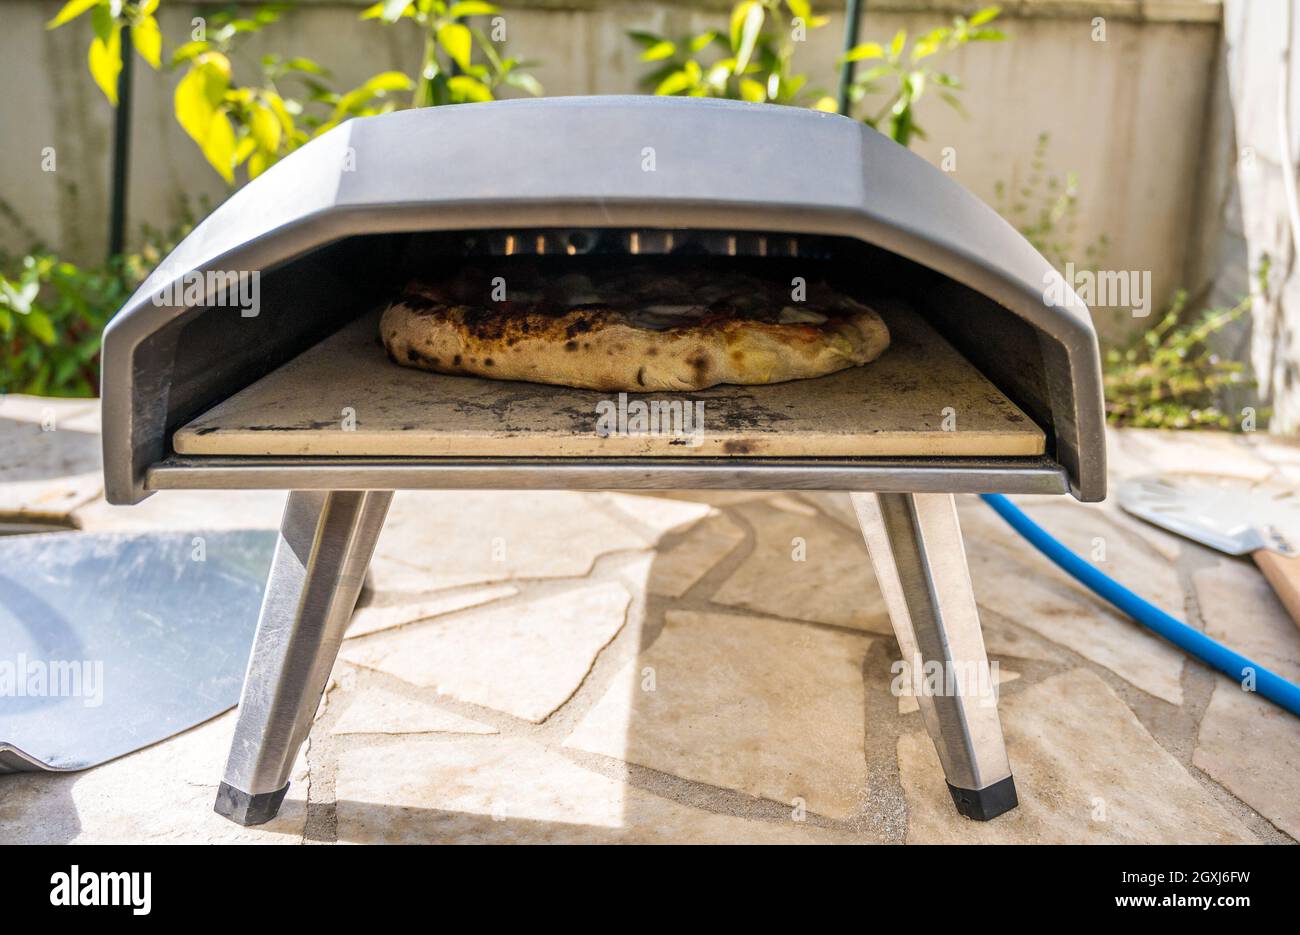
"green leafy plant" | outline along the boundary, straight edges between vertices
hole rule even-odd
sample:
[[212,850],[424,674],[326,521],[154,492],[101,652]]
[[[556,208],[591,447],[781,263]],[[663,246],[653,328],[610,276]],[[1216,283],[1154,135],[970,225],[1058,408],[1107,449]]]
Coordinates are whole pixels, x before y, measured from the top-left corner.
[[[285,7],[266,4],[241,17],[234,10],[218,12],[207,21],[204,38],[194,39],[174,50],[172,66],[187,68],[174,93],[175,119],[198,146],[211,166],[232,186],[241,166],[251,180],[284,156],[348,118],[385,112],[397,106],[387,95],[412,88],[410,77],[395,71],[379,73],[346,94],[333,93],[325,84],[330,72],[310,59],[267,54],[260,62],[260,80],[246,86],[236,80],[230,55],[240,39],[258,32],[278,20]],[[305,100],[282,91],[282,84],[295,78],[306,93]]]
[[[1187,293],[1179,291],[1156,325],[1103,354],[1103,381],[1107,419],[1116,426],[1174,429],[1208,428],[1235,429],[1240,425],[1220,407],[1226,390],[1251,385],[1242,363],[1220,359],[1210,348],[1212,337],[1242,317],[1251,305],[1250,296],[1232,308],[1211,309],[1194,316],[1187,310]],[[1037,139],[1028,177],[1021,183],[997,182],[993,206],[1060,272],[1075,263],[1076,271],[1098,270],[1109,247],[1109,239],[1103,234],[1081,251],[1076,248],[1078,200],[1078,176],[1074,171],[1061,176],[1048,171],[1049,134],[1043,133]],[[1260,270],[1260,289],[1267,280],[1267,267]]]
[[1036,141],[1028,177],[1019,184],[1000,181],[994,185],[994,208],[1010,223],[1058,270],[1064,270],[1066,262],[1075,262],[1079,269],[1095,270],[1101,263],[1110,245],[1109,239],[1104,233],[1084,248],[1081,254],[1076,248],[1079,191],[1077,172],[1069,171],[1062,177],[1048,171],[1049,133],[1040,133]]
[[[39,244],[20,257],[0,255],[0,393],[16,392],[52,396],[93,396],[97,394],[100,341],[104,326],[166,254],[193,226],[192,214],[186,209],[181,223],[167,233],[146,227],[142,232],[143,245],[139,251],[118,256],[98,267],[81,267],[59,258]],[[7,204],[0,202],[0,212],[14,229],[26,229]]]
[[1231,308],[1209,309],[1189,321],[1186,314],[1186,292],[1178,292],[1166,314],[1154,328],[1140,334],[1124,347],[1114,348],[1105,353],[1103,381],[1108,422],[1118,426],[1170,429],[1218,428],[1232,430],[1240,427],[1235,418],[1220,408],[1223,392],[1230,387],[1251,385],[1242,363],[1220,359],[1209,347],[1211,337],[1241,317],[1251,305],[1251,296]]
[[[414,83],[402,72],[381,72],[347,93],[334,93],[323,83],[329,72],[308,58],[269,55],[262,58],[260,80],[246,86],[235,79],[230,53],[241,37],[254,33],[277,21],[286,6],[273,4],[257,7],[249,15],[240,15],[236,7],[220,11],[201,22],[193,37],[174,51],[171,66],[186,68],[174,94],[174,116],[211,165],[230,186],[235,184],[237,170],[243,167],[249,179],[257,176],[280,158],[348,117],[380,113],[396,105],[383,99],[393,91],[409,90]],[[115,0],[70,0],[46,26],[57,29],[90,10],[95,30],[88,57],[92,77],[114,107],[117,103],[117,79],[122,67],[121,38],[123,30],[129,30],[135,50],[156,70],[161,64],[163,38],[155,16],[160,0],[146,0],[138,4]],[[306,113],[303,100],[282,93],[279,84],[290,77],[300,78],[307,93],[306,100],[321,113]]]
[[120,270],[113,265],[87,271],[47,253],[24,256],[18,269],[0,273],[0,388],[4,391],[57,396],[94,396],[97,388],[97,370],[101,331],[109,318],[131,293]]
[[[806,105],[823,110],[835,111],[835,100],[819,91],[809,91],[805,74],[793,72],[792,61],[795,45],[808,31],[825,25],[827,17],[814,15],[809,0],[743,0],[732,9],[728,31],[712,30],[674,40],[644,30],[627,34],[643,48],[641,60],[656,66],[640,80],[657,95],[712,97],[792,105]],[[706,51],[714,54],[701,59]]]
[[[361,13],[361,19],[376,19],[389,24],[405,19],[414,23],[423,34],[423,49],[411,104],[418,107],[493,100],[501,85],[508,85],[535,96],[542,93],[541,85],[530,73],[523,71],[528,65],[512,57],[502,57],[486,35],[468,22],[471,17],[496,14],[499,8],[482,0],[462,0],[448,4],[442,0],[381,0]],[[480,60],[475,62],[476,50]]]
[[139,4],[120,0],[69,0],[46,25],[46,29],[55,29],[90,11],[95,35],[88,51],[88,63],[92,78],[111,104],[116,107],[118,96],[118,77],[122,69],[122,31],[128,29],[134,49],[155,71],[161,66],[162,36],[155,14],[160,0],[145,0]]
[[851,104],[856,106],[869,98],[883,93],[887,96],[883,104],[873,104],[870,112],[860,118],[867,124],[886,133],[898,143],[908,146],[913,136],[927,138],[914,116],[915,106],[932,86],[940,98],[960,113],[965,113],[957,94],[962,88],[960,80],[952,74],[938,70],[933,66],[936,60],[970,43],[1005,40],[1005,34],[988,26],[1000,13],[1000,7],[990,6],[980,10],[969,18],[955,17],[951,25],[934,29],[916,38],[909,46],[907,31],[900,29],[888,44],[868,42],[857,45],[842,57],[841,62],[875,63],[855,76],[849,94]]

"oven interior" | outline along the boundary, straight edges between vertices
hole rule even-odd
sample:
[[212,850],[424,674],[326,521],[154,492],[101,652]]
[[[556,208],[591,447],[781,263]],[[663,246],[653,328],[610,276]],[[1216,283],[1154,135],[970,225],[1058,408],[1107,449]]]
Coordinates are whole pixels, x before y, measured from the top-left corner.
[[[788,281],[797,276],[819,279],[873,307],[904,307],[939,335],[1035,424],[1045,438],[1043,455],[1054,457],[1051,355],[1063,353],[1056,343],[1018,316],[975,291],[905,258],[855,239],[770,232],[604,229],[526,229],[372,234],[343,238],[259,275],[259,314],[248,318],[225,302],[188,310],[148,339],[160,353],[141,355],[141,359],[171,359],[171,374],[137,374],[137,383],[150,376],[166,391],[166,437],[293,359],[389,304],[413,279],[439,276],[467,264],[508,277],[523,264],[547,276],[617,265],[662,268],[666,274],[703,265],[708,271],[738,269]],[[759,396],[769,387],[748,387]]]

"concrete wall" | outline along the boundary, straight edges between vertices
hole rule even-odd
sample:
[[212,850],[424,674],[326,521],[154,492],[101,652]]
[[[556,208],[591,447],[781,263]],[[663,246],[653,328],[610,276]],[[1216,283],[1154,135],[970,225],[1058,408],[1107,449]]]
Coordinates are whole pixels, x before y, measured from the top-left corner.
[[[935,98],[924,101],[917,117],[931,137],[914,148],[937,163],[945,147],[954,147],[957,179],[990,202],[999,179],[1016,188],[1028,179],[1037,135],[1050,133],[1049,174],[1079,173],[1081,205],[1073,241],[1081,264],[1084,246],[1105,233],[1112,241],[1106,268],[1151,271],[1155,293],[1162,297],[1189,280],[1204,134],[1220,37],[1219,4],[1213,0],[1114,0],[1098,3],[1035,0],[1006,4],[1003,27],[1014,41],[970,47],[947,63],[966,83],[967,120]],[[106,240],[111,110],[90,81],[85,64],[89,22],[47,33],[41,26],[60,5],[49,0],[0,0],[0,195],[41,238],[78,259],[100,256]],[[688,5],[615,3],[602,0],[532,0],[522,5],[506,3],[510,52],[541,61],[535,72],[551,95],[629,93],[644,69],[624,31],[644,27],[674,35],[725,23],[726,3],[709,0]],[[137,71],[129,222],[164,226],[186,199],[224,197],[224,187],[173,121],[170,99],[178,74],[151,72],[141,65]],[[319,1],[304,3],[247,46],[244,62],[269,51],[311,56],[335,70],[340,89],[382,69],[415,67],[419,41],[410,23],[395,27],[355,21],[360,4]],[[869,2],[861,37],[887,40],[898,27],[922,31],[980,3]],[[843,22],[836,12],[827,27],[812,33],[797,60],[815,84],[833,90]],[[185,39],[196,5],[163,0],[162,23],[170,47]],[[1099,313],[1099,322],[1110,335],[1141,326],[1125,313]],[[0,247],[25,250],[32,235],[7,224],[0,228]],[[57,172],[41,171],[41,150],[56,147]],[[1106,41],[1095,41],[1093,17],[1105,15]]]
[[[1300,434],[1300,279],[1294,236],[1289,221],[1282,173],[1296,169],[1286,166],[1281,147],[1279,112],[1280,59],[1285,31],[1283,0],[1227,0],[1224,16],[1224,47],[1215,102],[1212,156],[1224,169],[1208,176],[1217,183],[1207,186],[1212,207],[1201,226],[1206,235],[1204,275],[1216,305],[1233,305],[1246,293],[1266,256],[1271,262],[1268,288],[1254,300],[1249,318],[1221,340],[1219,351],[1226,357],[1250,362],[1258,386],[1254,392],[1239,394],[1238,403],[1272,408],[1271,432]],[[1298,15],[1292,29],[1293,59],[1289,115],[1292,158],[1300,157],[1300,19]]]

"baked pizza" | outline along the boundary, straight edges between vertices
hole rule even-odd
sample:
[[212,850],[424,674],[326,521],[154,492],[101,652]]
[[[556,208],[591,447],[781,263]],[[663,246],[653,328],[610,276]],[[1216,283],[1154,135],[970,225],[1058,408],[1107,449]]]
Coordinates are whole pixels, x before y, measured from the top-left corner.
[[416,279],[386,310],[381,319],[381,339],[390,358],[398,364],[446,374],[463,374],[609,391],[696,391],[719,384],[766,384],[821,376],[875,360],[889,345],[888,328],[874,310],[823,282],[811,283],[723,267],[710,269],[705,257],[687,265],[603,262],[549,275],[542,265],[515,266],[504,276],[499,269],[463,268],[440,278]]

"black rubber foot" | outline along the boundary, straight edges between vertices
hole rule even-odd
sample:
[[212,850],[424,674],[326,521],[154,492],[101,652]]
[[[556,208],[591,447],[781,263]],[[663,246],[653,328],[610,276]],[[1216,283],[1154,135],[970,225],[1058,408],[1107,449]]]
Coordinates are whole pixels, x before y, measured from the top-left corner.
[[277,791],[268,793],[250,794],[229,785],[223,781],[220,785],[214,807],[215,812],[243,826],[259,825],[268,822],[276,816],[289,787],[288,783]]
[[1009,776],[1004,779],[982,789],[976,790],[961,789],[948,784],[949,790],[960,814],[973,820],[988,821],[1016,807],[1018,803],[1013,777]]

